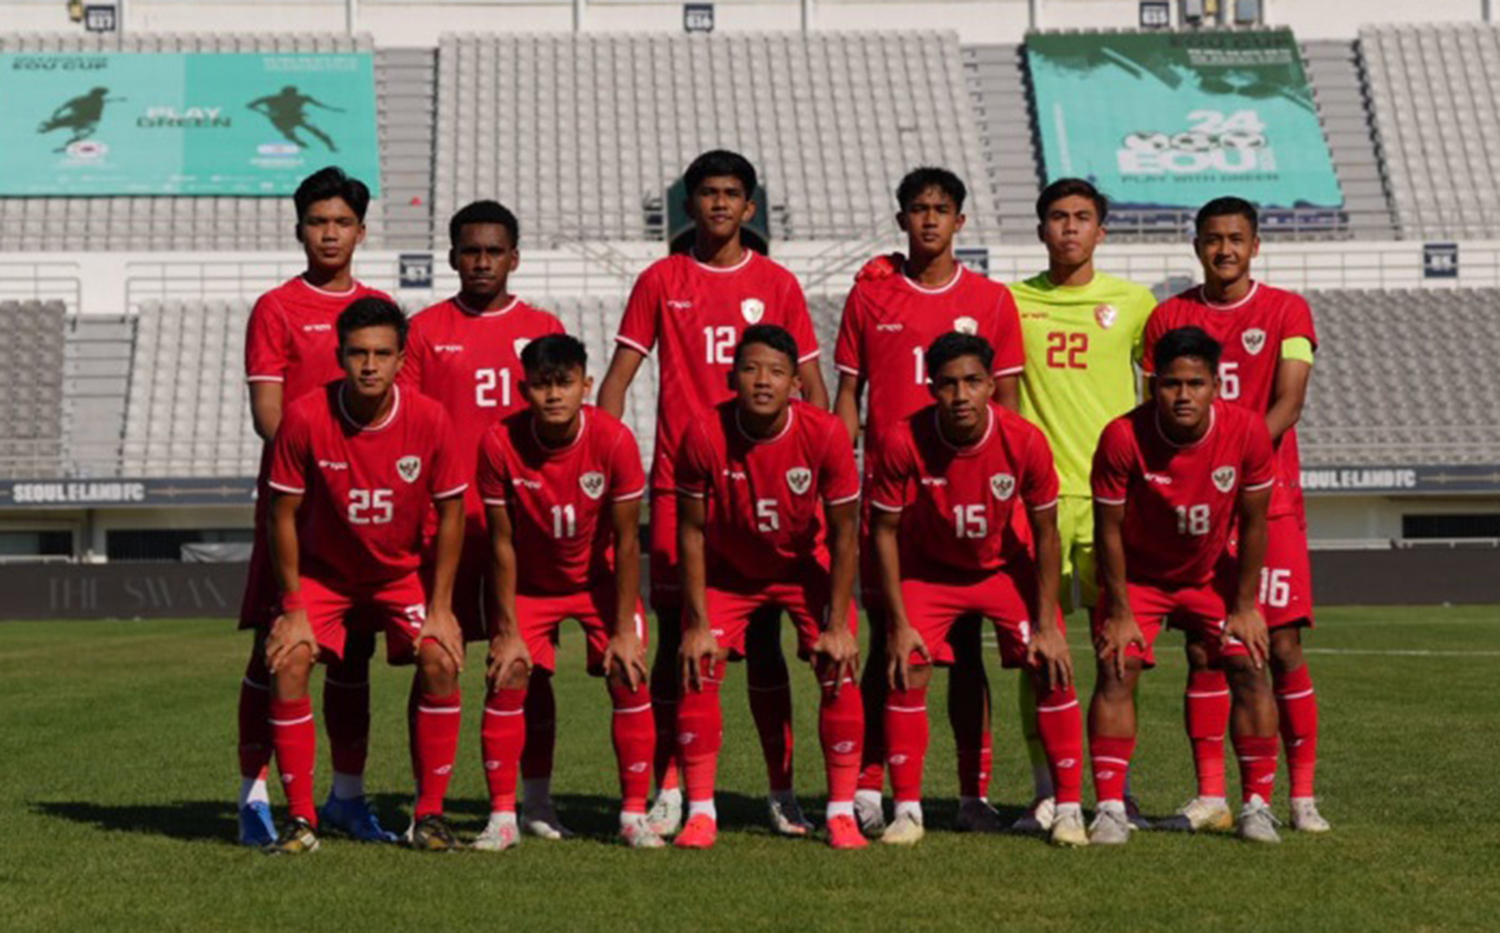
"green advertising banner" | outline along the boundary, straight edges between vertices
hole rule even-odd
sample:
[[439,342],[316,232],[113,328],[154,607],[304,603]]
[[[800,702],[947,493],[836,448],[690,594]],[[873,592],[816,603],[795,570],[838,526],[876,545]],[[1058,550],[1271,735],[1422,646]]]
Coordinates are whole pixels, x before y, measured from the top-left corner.
[[1255,32],[1046,34],[1028,37],[1026,46],[1047,178],[1082,177],[1090,179],[1121,206],[1195,208],[1216,196],[1235,194],[1266,208],[1342,207],[1343,199],[1297,44],[1289,30]]
[[379,171],[373,62],[371,54],[245,54],[25,53],[0,56],[0,196],[187,195],[279,196],[291,193],[302,178],[325,165],[337,164],[378,193]]

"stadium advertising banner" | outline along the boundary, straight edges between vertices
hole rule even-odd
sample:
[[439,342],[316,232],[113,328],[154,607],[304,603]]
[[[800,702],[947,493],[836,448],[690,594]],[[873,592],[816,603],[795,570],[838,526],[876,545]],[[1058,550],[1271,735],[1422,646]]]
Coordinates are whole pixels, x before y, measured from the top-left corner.
[[378,152],[373,60],[371,54],[0,53],[0,196],[188,195],[279,196],[291,194],[302,177],[326,165],[337,164],[378,192]]
[[1290,30],[1252,32],[1063,34],[1029,36],[1026,47],[1048,180],[1078,176],[1091,180],[1121,206],[1194,209],[1214,197],[1233,193],[1268,208],[1342,207],[1343,199],[1298,49]]
[[253,477],[233,478],[191,478],[68,480],[0,480],[0,508],[45,509],[68,509],[91,508],[250,505],[255,501],[256,485]]

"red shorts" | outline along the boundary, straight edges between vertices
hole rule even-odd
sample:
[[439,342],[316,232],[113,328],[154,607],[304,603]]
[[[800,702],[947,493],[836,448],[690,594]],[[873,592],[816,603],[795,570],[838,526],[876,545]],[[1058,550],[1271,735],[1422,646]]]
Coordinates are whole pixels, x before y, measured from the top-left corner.
[[[475,517],[471,515],[466,518],[464,542],[455,576],[453,588],[452,611],[460,624],[465,642],[488,641],[487,580],[491,551],[488,532],[481,518],[476,525]],[[424,585],[430,590],[435,563],[435,537],[424,548],[421,574]]]
[[681,603],[680,591],[681,587],[677,539],[677,501],[675,491],[653,489],[651,493],[648,538],[650,600],[654,611],[679,607]]
[[[1295,513],[1271,518],[1269,522],[1267,548],[1259,586],[1258,603],[1268,628],[1295,626],[1313,627],[1313,609],[1310,562],[1304,517]],[[1226,562],[1220,582],[1221,589],[1229,593],[1235,585],[1233,562]],[[1237,553],[1237,539],[1230,542],[1231,553]]]
[[[813,647],[825,629],[831,595],[831,580],[825,572],[800,583],[748,583],[725,587],[707,586],[706,598],[711,630],[720,648],[727,649],[731,658],[738,659],[745,657],[746,634],[754,614],[764,607],[775,607],[785,610],[791,617],[798,635],[798,656],[805,660],[811,657]],[[851,632],[857,634],[858,618],[857,608],[852,599],[846,608]]]
[[[908,621],[922,638],[934,664],[947,666],[955,662],[955,653],[948,636],[961,616],[978,614],[990,618],[995,626],[1003,667],[1011,668],[1026,667],[1026,653],[1032,631],[1031,621],[1035,605],[1035,587],[1028,568],[1019,574],[1024,578],[1019,583],[1010,572],[1001,571],[972,583],[955,583],[908,579],[902,581],[901,590]],[[1059,610],[1058,623],[1065,635],[1063,619]],[[911,662],[920,662],[920,655],[913,654]]]
[[[616,596],[612,579],[606,585],[575,593],[559,595],[515,595],[519,630],[535,666],[554,673],[556,669],[556,648],[561,623],[568,618],[578,619],[584,629],[587,641],[587,671],[594,676],[602,676],[606,673],[603,666],[604,654],[609,642],[609,627],[616,611]],[[644,647],[649,643],[644,606],[638,598],[633,618],[636,633]]]
[[[1133,644],[1127,648],[1127,658],[1140,658],[1148,668],[1156,665],[1154,646],[1159,634],[1170,618],[1170,626],[1200,638],[1207,648],[1211,662],[1223,657],[1248,655],[1248,649],[1237,641],[1222,646],[1221,638],[1226,619],[1226,591],[1217,583],[1193,587],[1165,588],[1146,584],[1127,583],[1132,612],[1146,642],[1144,651]],[[1091,611],[1093,631],[1097,635],[1107,616],[1109,597],[1108,591],[1101,591],[1101,599]]]
[[335,587],[311,577],[301,576],[301,591],[308,618],[322,653],[342,660],[349,626],[356,625],[385,630],[388,661],[392,664],[409,664],[415,660],[415,640],[425,620],[426,595],[418,574],[414,572],[399,579],[371,587]]

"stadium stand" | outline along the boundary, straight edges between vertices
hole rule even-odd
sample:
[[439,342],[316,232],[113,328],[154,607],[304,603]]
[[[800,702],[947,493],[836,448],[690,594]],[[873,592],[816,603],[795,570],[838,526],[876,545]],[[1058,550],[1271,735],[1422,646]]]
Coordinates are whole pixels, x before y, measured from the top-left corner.
[[[1032,242],[1035,238],[1035,201],[1040,190],[1038,161],[1022,46],[998,45],[966,47],[962,50],[964,74],[988,179],[995,196],[992,207],[998,220],[1001,239],[1006,242]],[[978,204],[968,212],[978,214]]]
[[1339,40],[1302,42],[1303,55],[1345,201],[1344,209],[1348,234],[1356,240],[1388,240],[1394,237],[1394,221],[1379,163],[1369,107],[1359,67],[1355,43]]
[[385,248],[430,248],[432,168],[435,129],[436,51],[431,49],[381,49],[374,52],[381,153],[382,195],[373,205],[380,216]]
[[12,476],[55,477],[63,469],[64,407],[64,306],[61,302],[5,301],[0,302],[0,372],[5,372],[5,403],[0,406],[0,468]]
[[103,315],[75,315],[68,319],[64,364],[66,380],[64,386],[64,406],[68,416],[65,446],[69,475],[85,477],[115,475],[119,472],[126,402],[131,376],[131,353],[135,330],[135,318],[127,316]]

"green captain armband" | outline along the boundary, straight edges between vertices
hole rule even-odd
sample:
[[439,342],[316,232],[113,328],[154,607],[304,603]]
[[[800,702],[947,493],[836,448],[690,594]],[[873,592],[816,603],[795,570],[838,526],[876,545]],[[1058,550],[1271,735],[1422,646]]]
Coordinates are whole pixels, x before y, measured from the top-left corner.
[[1284,339],[1281,344],[1280,352],[1282,360],[1296,360],[1305,362],[1311,366],[1314,362],[1314,347],[1311,341],[1305,337],[1298,336]]

